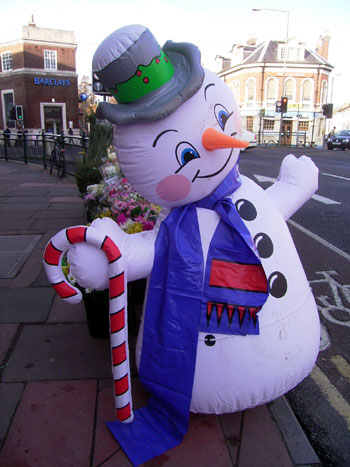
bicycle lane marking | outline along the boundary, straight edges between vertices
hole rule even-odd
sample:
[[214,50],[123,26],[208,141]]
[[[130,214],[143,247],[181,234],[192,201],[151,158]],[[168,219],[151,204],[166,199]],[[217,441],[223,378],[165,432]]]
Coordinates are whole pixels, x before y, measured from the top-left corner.
[[[342,284],[335,278],[339,273],[333,270],[328,271],[316,271],[314,272],[322,277],[309,281],[310,285],[317,284],[327,284],[330,290],[329,296],[322,294],[315,297],[320,314],[326,319],[334,324],[339,325],[344,329],[344,326],[350,326],[350,285]],[[310,376],[330,405],[341,417],[344,421],[347,429],[350,433],[350,405],[341,392],[320,367],[322,358],[314,367]],[[309,231],[295,222],[289,220],[291,225],[322,245],[334,252],[338,254],[348,262],[350,259],[350,255],[331,244],[315,234]],[[330,362],[341,376],[350,384],[350,364],[343,356],[338,353],[339,349],[336,353],[328,357]],[[341,312],[347,317],[348,321],[338,319],[331,315],[331,311]],[[321,321],[321,329],[327,334],[327,329],[323,326]],[[320,348],[320,351],[325,350],[330,344],[327,342],[324,348]],[[327,335],[322,338],[328,339]]]

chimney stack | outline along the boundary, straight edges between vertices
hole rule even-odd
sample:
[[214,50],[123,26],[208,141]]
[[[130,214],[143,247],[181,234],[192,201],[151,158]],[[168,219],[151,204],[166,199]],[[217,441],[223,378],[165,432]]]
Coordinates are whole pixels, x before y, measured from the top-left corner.
[[329,45],[330,37],[327,32],[325,35],[321,35],[319,38],[319,40],[316,48],[316,52],[322,57],[326,60],[328,60]]
[[32,13],[31,18],[30,22],[29,20],[28,26],[32,27],[36,27],[36,25],[34,21],[34,16]]

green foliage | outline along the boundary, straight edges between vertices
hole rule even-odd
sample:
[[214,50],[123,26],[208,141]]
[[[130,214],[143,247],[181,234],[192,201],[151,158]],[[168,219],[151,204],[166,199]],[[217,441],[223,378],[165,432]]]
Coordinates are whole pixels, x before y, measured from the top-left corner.
[[107,148],[112,145],[113,135],[113,129],[112,124],[105,120],[101,121],[97,120],[95,113],[91,113],[88,118],[90,125],[90,130],[88,152],[88,157],[89,161],[93,161],[96,166],[100,166],[103,159],[107,157]]
[[79,191],[82,195],[85,194],[88,185],[98,184],[102,180],[102,176],[100,172],[98,167],[94,166],[89,159],[86,164],[79,164],[76,166],[75,175]]
[[85,194],[87,185],[98,184],[102,178],[99,168],[104,161],[103,159],[107,158],[107,148],[112,145],[113,135],[113,129],[112,124],[105,120],[101,121],[97,120],[96,113],[92,112],[88,117],[90,125],[89,143],[86,162],[76,166],[75,175],[79,191],[83,195]]

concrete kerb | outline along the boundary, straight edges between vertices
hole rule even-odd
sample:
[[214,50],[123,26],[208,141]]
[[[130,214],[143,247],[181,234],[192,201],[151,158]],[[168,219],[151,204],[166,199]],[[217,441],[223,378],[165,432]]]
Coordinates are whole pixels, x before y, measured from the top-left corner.
[[284,396],[283,396],[268,404],[269,409],[275,422],[279,428],[280,432],[295,466],[321,466],[322,464],[301,427],[297,419]]

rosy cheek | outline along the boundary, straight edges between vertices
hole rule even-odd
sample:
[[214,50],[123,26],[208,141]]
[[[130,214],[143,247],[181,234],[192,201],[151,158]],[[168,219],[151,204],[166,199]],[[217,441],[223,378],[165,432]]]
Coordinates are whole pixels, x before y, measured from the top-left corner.
[[189,180],[185,176],[173,174],[165,178],[158,184],[157,189],[157,193],[160,198],[165,201],[169,201],[169,202],[182,200],[184,198],[188,195],[191,189],[191,184]]

